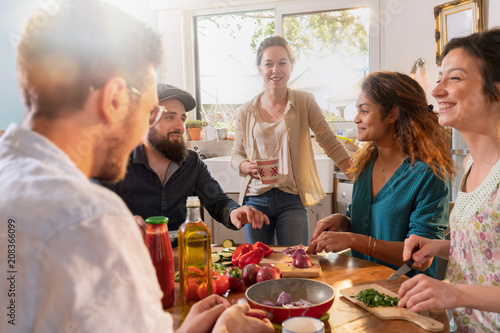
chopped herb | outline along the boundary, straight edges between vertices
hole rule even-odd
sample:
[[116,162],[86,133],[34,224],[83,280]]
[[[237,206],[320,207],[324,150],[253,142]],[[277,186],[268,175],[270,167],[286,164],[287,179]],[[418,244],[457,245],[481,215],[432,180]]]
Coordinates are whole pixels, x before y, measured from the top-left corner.
[[175,274],[174,278],[174,282],[179,282],[180,278],[179,276],[179,272],[178,270]]
[[358,295],[350,296],[364,303],[367,307],[388,307],[397,306],[399,299],[398,297],[392,297],[385,294],[379,292],[372,288],[361,291]]
[[219,274],[223,274],[225,272],[226,268],[227,267],[223,264],[219,263],[212,263],[212,269],[213,271],[217,271]]

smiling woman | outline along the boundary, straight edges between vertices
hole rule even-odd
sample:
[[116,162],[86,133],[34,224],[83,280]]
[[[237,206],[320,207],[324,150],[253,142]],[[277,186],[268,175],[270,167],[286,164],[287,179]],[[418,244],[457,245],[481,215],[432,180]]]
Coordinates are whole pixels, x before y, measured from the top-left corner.
[[447,275],[451,283],[445,283],[424,277],[416,277],[404,283],[400,288],[399,295],[401,299],[400,306],[405,306],[416,312],[432,308],[454,309],[453,314],[459,331],[498,332],[500,328],[500,304],[498,300],[500,296],[500,226],[500,132],[500,27],[489,31],[451,40],[445,47],[439,81],[432,93],[438,102],[441,124],[454,127],[460,131],[470,149],[470,153],[465,162],[465,172],[455,202],[454,208],[450,215],[450,241],[436,241],[413,235],[405,242],[404,261],[411,256],[417,265],[424,267],[429,265],[429,258],[437,256],[449,260]]
[[290,80],[290,87],[312,92],[329,121],[352,120],[355,114],[354,102],[359,90],[359,83],[369,69],[370,59],[377,56],[369,53],[369,16],[375,12],[369,5],[370,1],[360,1],[349,1],[349,10],[342,9],[342,5],[334,2],[313,3],[307,2],[307,10],[303,10],[304,1],[293,5],[273,4],[274,10],[269,10],[264,6],[263,10],[248,11],[223,8],[217,8],[228,13],[204,13],[194,17],[196,33],[197,73],[200,108],[199,117],[218,127],[234,127],[235,110],[262,89],[262,82],[255,68],[250,66],[258,45],[266,36],[281,35],[294,42],[291,48],[300,61]]
[[[449,178],[453,175],[453,163],[449,152],[447,131],[438,124],[438,116],[428,109],[425,93],[419,84],[407,75],[393,72],[374,72],[367,76],[362,85],[362,92],[357,101],[358,113],[354,120],[358,128],[358,139],[368,141],[353,157],[352,171],[355,179],[351,206],[346,215],[335,214],[318,222],[310,248],[310,252],[335,251],[351,248],[353,256],[382,264],[395,269],[402,265],[403,241],[411,234],[425,235],[430,238],[443,239],[448,219]],[[424,273],[435,277],[437,273],[437,261]],[[415,269],[407,274],[412,276],[418,273]]]
[[[312,94],[291,89],[288,84],[295,60],[291,49],[284,37],[274,36],[265,39],[258,48],[256,59],[257,69],[264,82],[264,90],[237,110],[235,140],[232,152],[232,166],[245,176],[240,189],[240,201],[265,213],[271,221],[271,225],[265,225],[260,229],[254,229],[249,225],[244,226],[247,242],[261,241],[266,244],[274,244],[276,238],[279,245],[307,244],[309,240],[307,213],[305,206],[314,205],[325,196],[319,177],[312,150],[310,130],[314,132],[317,141],[331,159],[345,172],[349,166],[349,155],[329,126]],[[260,176],[257,162],[264,159],[277,159],[277,181],[270,184],[265,182]]]

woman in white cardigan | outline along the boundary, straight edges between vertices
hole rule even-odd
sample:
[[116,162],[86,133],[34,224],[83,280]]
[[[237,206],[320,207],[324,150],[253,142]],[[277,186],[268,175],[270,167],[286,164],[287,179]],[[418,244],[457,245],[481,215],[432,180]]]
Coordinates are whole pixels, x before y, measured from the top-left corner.
[[[275,237],[279,245],[287,245],[308,244],[308,224],[306,206],[314,205],[325,197],[316,166],[310,136],[310,128],[314,133],[316,139],[327,155],[345,172],[350,166],[349,155],[329,126],[312,94],[306,92],[291,90],[287,85],[295,60],[287,42],[283,37],[276,36],[265,39],[260,45],[257,54],[257,68],[264,81],[265,90],[237,110],[235,140],[232,152],[232,166],[239,171],[243,179],[240,192],[240,202],[258,209],[269,217],[271,225],[264,225],[261,229],[245,228],[247,242],[261,241],[267,244],[275,244]],[[260,179],[256,161],[268,158],[279,158],[278,182],[264,185]]]

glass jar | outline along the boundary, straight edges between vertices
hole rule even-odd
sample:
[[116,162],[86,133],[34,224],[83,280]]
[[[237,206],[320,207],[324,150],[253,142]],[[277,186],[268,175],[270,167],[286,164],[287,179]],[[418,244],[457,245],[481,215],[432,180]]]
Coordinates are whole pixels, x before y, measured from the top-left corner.
[[154,217],[150,217],[145,220],[146,224],[145,243],[149,252],[156,271],[158,281],[163,292],[162,304],[163,308],[167,308],[173,304],[175,297],[174,291],[175,287],[174,281],[175,277],[174,264],[174,259],[172,247],[167,226],[168,218],[161,216]]
[[191,305],[198,300],[212,294],[212,286],[213,280],[211,276],[212,272],[211,257],[211,235],[210,230],[201,219],[200,204],[198,197],[194,196],[187,197],[187,210],[186,221],[178,228],[179,268],[180,298],[182,319],[186,316],[189,311]]

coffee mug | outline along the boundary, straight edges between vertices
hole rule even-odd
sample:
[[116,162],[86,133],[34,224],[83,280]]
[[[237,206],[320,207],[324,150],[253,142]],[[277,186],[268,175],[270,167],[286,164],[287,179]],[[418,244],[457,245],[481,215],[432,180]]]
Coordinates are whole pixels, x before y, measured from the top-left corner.
[[273,158],[271,159],[265,159],[257,160],[257,164],[260,177],[263,184],[272,184],[277,182],[279,174],[278,175],[279,169],[279,158]]
[[217,130],[218,140],[227,140],[228,129],[226,128],[221,128]]
[[294,317],[286,320],[282,322],[282,333],[324,333],[324,325],[322,321],[316,318],[310,317],[302,317]]

